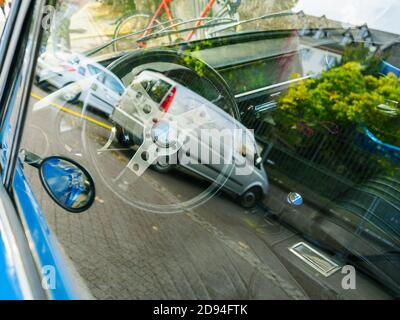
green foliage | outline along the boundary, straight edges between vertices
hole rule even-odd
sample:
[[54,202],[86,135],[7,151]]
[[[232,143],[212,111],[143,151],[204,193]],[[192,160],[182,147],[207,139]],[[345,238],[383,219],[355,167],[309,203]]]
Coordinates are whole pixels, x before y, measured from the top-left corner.
[[211,48],[212,46],[212,42],[207,40],[203,40],[202,42],[193,46],[186,50],[184,55],[182,55],[182,63],[189,68],[196,72],[200,77],[204,77],[205,66],[201,59],[196,58],[196,53],[207,48]]
[[354,124],[358,127],[366,125],[370,129],[381,139],[385,142],[400,146],[400,110],[395,106],[389,105],[387,100],[400,101],[400,81],[396,76],[391,74],[385,77],[364,74],[364,67],[358,62],[348,62],[340,66],[336,67],[322,74],[319,78],[306,80],[297,85],[291,87],[286,95],[281,98],[279,107],[274,114],[274,118],[284,129],[289,130],[300,122],[306,123],[308,127],[314,127],[324,122],[333,122],[343,127],[348,127]]

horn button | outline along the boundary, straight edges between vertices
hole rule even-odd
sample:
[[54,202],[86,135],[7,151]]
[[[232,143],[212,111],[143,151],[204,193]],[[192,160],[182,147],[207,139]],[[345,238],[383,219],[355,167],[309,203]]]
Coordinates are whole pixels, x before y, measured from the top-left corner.
[[[137,176],[141,176],[158,158],[166,156],[171,156],[176,153],[183,144],[188,134],[193,130],[211,121],[205,106],[202,106],[179,115],[173,116],[153,112],[143,117],[143,141],[126,167],[132,171]],[[154,123],[153,119],[161,119]]]
[[159,147],[163,148],[167,148],[176,147],[178,143],[178,137],[179,133],[177,127],[169,121],[162,120],[153,125],[151,132],[151,137],[153,142]]

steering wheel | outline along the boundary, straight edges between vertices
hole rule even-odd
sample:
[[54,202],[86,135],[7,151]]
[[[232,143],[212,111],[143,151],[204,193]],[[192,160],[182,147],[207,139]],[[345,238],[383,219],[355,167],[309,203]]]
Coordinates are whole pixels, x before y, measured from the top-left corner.
[[[117,135],[127,136],[127,141],[125,145],[119,141],[124,147],[129,148],[130,132],[115,125],[111,130],[107,142],[94,149],[89,147],[87,128],[84,128],[86,144],[85,149],[91,150],[90,156],[104,183],[114,192],[119,189],[126,189],[115,193],[123,201],[144,210],[160,213],[176,213],[201,204],[206,201],[222,188],[232,173],[233,167],[228,165],[222,167],[219,175],[207,190],[190,200],[183,203],[166,205],[154,205],[138,201],[132,201],[132,193],[127,192],[130,186],[138,183],[138,179],[160,158],[169,158],[177,154],[193,131],[214,121],[214,113],[206,106],[211,103],[230,115],[232,119],[232,124],[237,125],[240,120],[240,113],[233,95],[225,81],[216,70],[200,59],[188,54],[171,50],[139,50],[121,58],[110,65],[108,69],[123,81],[126,89],[118,105],[118,109],[129,109],[131,105],[135,105],[135,112],[140,113],[140,122],[135,124],[141,127],[141,141],[137,142],[139,146],[129,162],[119,173],[116,177],[107,176],[107,170],[103,169],[100,158],[111,151],[115,151],[115,139]],[[198,107],[189,109],[177,114],[171,114],[160,108],[159,104],[148,99],[142,100],[147,91],[140,93],[134,80],[145,72],[150,72],[160,76],[167,81],[172,81],[187,94],[193,92],[194,99],[203,103]]]

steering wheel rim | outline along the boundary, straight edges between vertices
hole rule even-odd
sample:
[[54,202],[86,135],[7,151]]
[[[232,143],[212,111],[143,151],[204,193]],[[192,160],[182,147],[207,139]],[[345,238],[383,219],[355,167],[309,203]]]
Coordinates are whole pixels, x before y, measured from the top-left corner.
[[[200,65],[203,67],[204,76],[214,85],[218,91],[223,93],[232,110],[232,116],[240,122],[240,112],[233,94],[229,86],[221,75],[214,68],[204,61],[185,52],[172,50],[147,49],[145,50],[140,49],[126,55],[109,65],[108,69],[120,79],[124,78],[134,67],[144,64],[154,62],[161,62],[174,63],[192,69]],[[127,73],[126,70],[130,70]]]

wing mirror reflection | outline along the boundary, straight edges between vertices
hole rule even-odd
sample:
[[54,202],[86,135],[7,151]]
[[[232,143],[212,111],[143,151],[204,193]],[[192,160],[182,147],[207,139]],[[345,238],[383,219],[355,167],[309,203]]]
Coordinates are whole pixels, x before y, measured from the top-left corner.
[[53,156],[43,159],[32,153],[25,151],[24,161],[29,164],[39,169],[39,173],[40,179],[47,192],[54,201],[60,206],[69,212],[78,213],[88,210],[94,202],[95,196],[95,186],[92,178],[85,168],[73,160],[59,156]]

